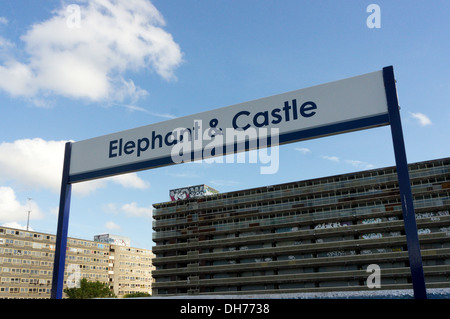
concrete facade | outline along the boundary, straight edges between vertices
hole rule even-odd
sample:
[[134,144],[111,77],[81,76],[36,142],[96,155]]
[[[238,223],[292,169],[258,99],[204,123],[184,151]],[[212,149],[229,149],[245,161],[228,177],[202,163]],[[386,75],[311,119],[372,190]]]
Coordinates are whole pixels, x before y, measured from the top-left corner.
[[[153,223],[155,247],[153,294],[164,295],[203,294],[236,294],[362,290],[368,289],[368,266],[374,264],[381,268],[381,289],[395,289],[412,288],[396,171],[395,166],[353,173],[219,194],[199,198],[154,204]],[[427,287],[450,287],[450,157],[409,165],[419,237]]]
[[[152,264],[153,254],[150,250],[122,246],[74,238],[68,238],[65,273],[64,288],[76,285],[79,279],[85,278],[91,281],[98,281],[107,283],[116,296],[122,297],[126,294],[136,292],[144,292],[151,293],[152,277],[151,273],[153,268]],[[0,227],[0,298],[50,298],[56,236],[49,234],[4,227]]]

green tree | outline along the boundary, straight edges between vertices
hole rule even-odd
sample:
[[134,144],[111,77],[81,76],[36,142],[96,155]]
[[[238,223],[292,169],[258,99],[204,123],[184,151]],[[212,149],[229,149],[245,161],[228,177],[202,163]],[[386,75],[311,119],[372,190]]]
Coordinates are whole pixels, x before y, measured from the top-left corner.
[[67,298],[72,299],[80,299],[101,298],[112,298],[116,297],[112,291],[111,291],[106,283],[102,283],[98,281],[95,282],[91,282],[84,278],[80,280],[80,288],[67,288],[63,290],[66,294]]

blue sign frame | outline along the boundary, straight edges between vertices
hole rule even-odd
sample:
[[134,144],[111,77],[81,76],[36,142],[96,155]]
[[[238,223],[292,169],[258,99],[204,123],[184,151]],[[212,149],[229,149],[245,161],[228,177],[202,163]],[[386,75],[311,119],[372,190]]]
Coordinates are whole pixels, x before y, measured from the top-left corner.
[[383,68],[383,75],[388,106],[389,119],[394,150],[403,215],[404,225],[412,280],[414,295],[416,299],[426,299],[427,297],[422,261],[414,208],[405,147],[396,89],[393,66]]
[[[310,138],[330,135],[379,126],[390,125],[396,164],[408,252],[414,295],[415,299],[426,299],[427,295],[422,262],[409,175],[409,174],[398,102],[393,67],[389,66],[382,69],[388,110],[387,114],[378,115],[366,118],[328,125],[324,127],[310,129],[279,136],[279,143],[282,144]],[[124,168],[102,170],[71,176],[69,175],[72,142],[67,142],[65,146],[64,164],[62,178],[54,265],[51,298],[56,299],[62,299],[66,255],[71,193],[71,184],[76,182],[108,175],[115,175],[123,172]],[[126,168],[127,171],[153,168],[173,164],[170,156],[158,159],[130,165]]]

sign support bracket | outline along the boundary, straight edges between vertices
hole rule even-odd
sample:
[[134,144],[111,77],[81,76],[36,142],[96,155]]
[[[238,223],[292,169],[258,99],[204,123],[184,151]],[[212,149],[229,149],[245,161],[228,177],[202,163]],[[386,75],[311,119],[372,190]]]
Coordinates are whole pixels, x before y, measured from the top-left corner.
[[394,75],[392,66],[383,68],[383,77],[385,86],[389,117],[395,157],[402,208],[409,260],[413,287],[415,299],[427,299],[423,267],[415,215],[411,188],[407,161],[403,135]]
[[61,186],[60,201],[58,219],[57,232],[53,273],[51,296],[52,299],[62,299],[64,278],[67,241],[70,208],[71,190],[71,185],[69,182],[69,176],[70,162],[72,143],[68,141],[65,145],[65,151]]

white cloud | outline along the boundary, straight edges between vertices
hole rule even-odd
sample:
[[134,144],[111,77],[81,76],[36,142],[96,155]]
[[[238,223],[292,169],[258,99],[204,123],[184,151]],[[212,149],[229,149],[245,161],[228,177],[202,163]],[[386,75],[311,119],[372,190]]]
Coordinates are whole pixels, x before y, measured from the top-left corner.
[[[80,10],[67,10],[75,5],[63,6],[56,10],[50,19],[31,25],[21,39],[25,44],[25,54],[29,56],[26,62],[12,60],[4,61],[0,67],[0,88],[14,96],[23,96],[35,100],[50,93],[72,98],[80,98],[92,101],[122,101],[127,99],[134,101],[143,96],[148,95],[146,91],[136,86],[132,80],[126,78],[126,72],[137,72],[143,70],[149,70],[168,80],[175,79],[174,71],[182,62],[182,52],[169,33],[163,30],[166,21],[150,1],[140,0],[119,1],[115,0],[100,0],[84,1],[80,0],[75,6]],[[79,14],[75,18],[77,23],[73,23],[74,14]]]
[[[16,229],[27,230],[27,226],[25,225],[23,225],[17,222],[9,222],[2,224],[3,227],[7,227]],[[28,228],[29,231],[34,231],[32,227],[30,225]]]
[[177,178],[197,178],[201,176],[198,173],[194,172],[187,171],[183,171],[183,172],[176,173],[168,172],[167,174],[170,176]]
[[345,162],[359,169],[371,169],[375,168],[375,166],[369,163],[357,160],[345,160]]
[[[94,192],[98,189],[104,188],[108,186],[105,179],[98,179],[96,180],[92,180],[74,184],[72,186],[72,193],[81,196],[86,196]],[[60,190],[60,183],[59,181],[57,192],[61,191]]]
[[239,184],[239,182],[238,181],[230,180],[211,180],[210,183],[217,186],[235,186]]
[[124,104],[113,104],[116,105],[121,106],[127,109],[132,112],[137,111],[142,112],[155,116],[167,119],[172,119],[176,118],[176,116],[172,114],[168,113],[164,113],[154,112],[148,110],[142,107],[134,106],[136,105]]
[[295,148],[295,150],[301,152],[303,154],[311,153],[311,150],[307,148],[297,148],[299,147]]
[[55,207],[54,207],[50,209],[50,214],[53,216],[57,217],[59,214],[59,206]]
[[433,124],[432,123],[428,116],[427,116],[424,114],[419,112],[415,113],[411,113],[410,111],[411,116],[418,120],[418,121],[421,126],[425,126]]
[[334,162],[338,162],[340,161],[338,157],[334,156],[330,156],[322,155],[321,158]]
[[0,24],[7,25],[8,23],[8,19],[4,17],[1,16],[0,19]]
[[109,221],[105,223],[105,228],[107,228],[109,230],[119,230],[121,229],[120,225],[117,224],[112,221]]
[[0,144],[0,181],[12,181],[27,188],[40,188],[49,189],[55,192],[59,192],[61,177],[65,141],[46,141],[40,138],[30,139],[17,140],[12,143],[4,142]]
[[104,204],[102,207],[105,212],[110,213],[116,214],[118,212],[117,205],[114,203],[107,203],[109,204]]
[[[12,143],[4,142],[0,144],[0,181],[4,182],[9,181],[28,189],[47,189],[59,194],[64,154],[64,149],[66,141],[47,141],[40,138],[17,140]],[[150,186],[148,182],[139,178],[136,173],[129,173],[108,178],[79,183],[73,185],[73,190],[76,195],[86,195],[99,188],[105,187],[111,182],[127,188],[145,189]]]
[[119,175],[107,178],[106,180],[109,180],[114,182],[115,183],[119,184],[124,187],[127,188],[146,189],[150,187],[150,184],[146,181],[143,180],[138,177],[136,173],[129,173],[127,174]]
[[140,217],[151,217],[152,215],[152,210],[153,212],[152,206],[144,207],[138,207],[136,202],[131,202],[133,203],[126,204],[121,207],[121,210],[126,213],[125,214],[129,216]]
[[153,209],[151,205],[147,207],[140,207],[136,202],[132,202],[120,206],[116,203],[110,203],[103,205],[103,210],[108,213],[115,214],[124,214],[130,217],[147,217],[151,218],[152,216]]
[[4,66],[0,65],[0,88],[8,92],[15,97],[20,95],[29,97],[35,93],[35,89],[32,83],[33,79],[33,75],[31,70],[27,65],[20,63],[16,61],[7,61]]
[[375,168],[375,166],[369,163],[363,161],[355,160],[341,160],[339,157],[335,156],[328,156],[322,155],[321,158],[328,160],[332,162],[339,163],[345,163],[350,165],[356,168],[361,169],[370,169]]
[[14,48],[14,44],[10,41],[9,40],[4,38],[0,36],[0,53],[8,52],[11,48]]
[[17,200],[16,195],[13,189],[9,187],[0,186],[0,222],[5,222],[10,224],[7,225],[14,225],[11,223],[16,223],[15,226],[17,226],[19,221],[22,222],[26,222],[28,218],[28,211],[30,211],[30,219],[38,219],[43,218],[43,214],[37,204],[33,201],[28,201],[24,203],[21,203]]

